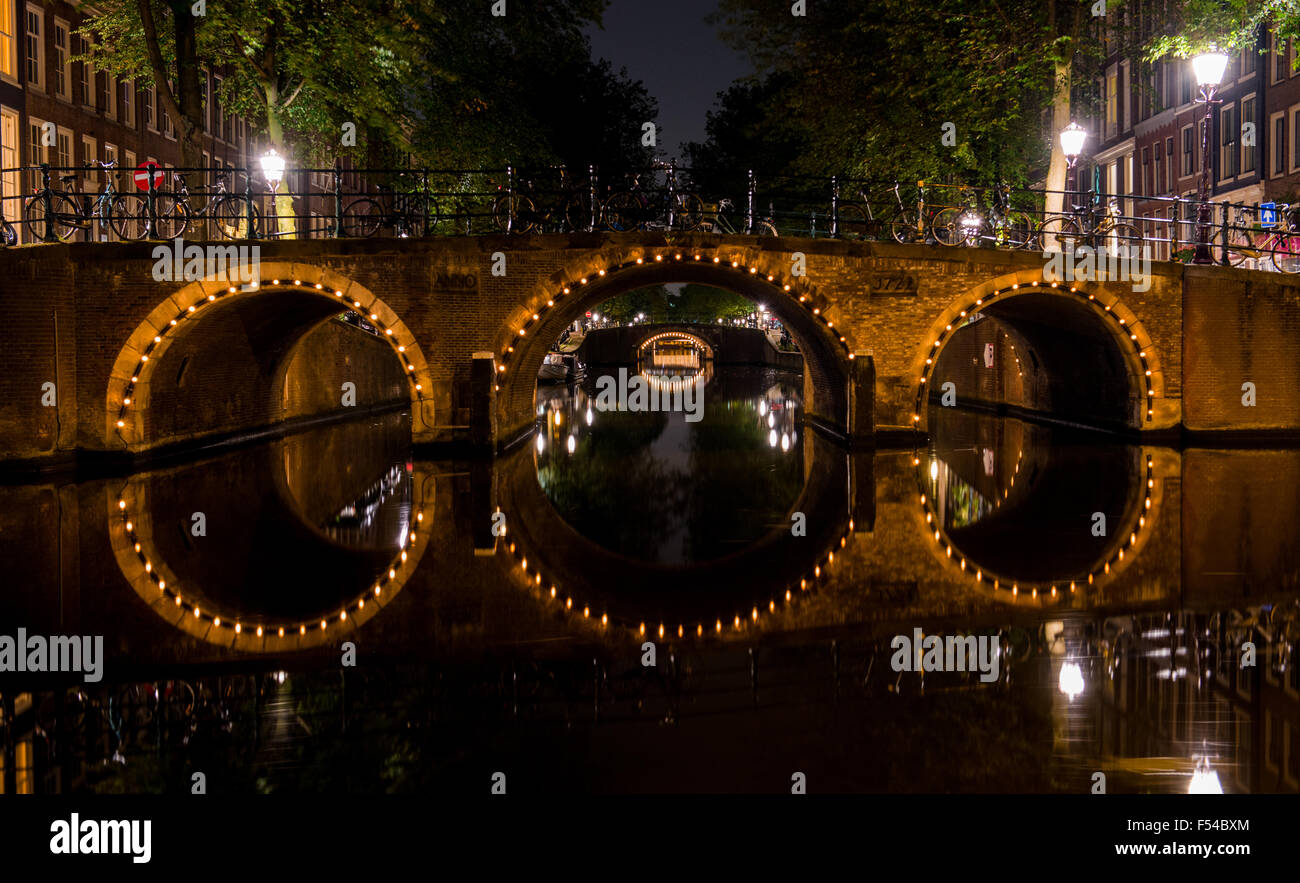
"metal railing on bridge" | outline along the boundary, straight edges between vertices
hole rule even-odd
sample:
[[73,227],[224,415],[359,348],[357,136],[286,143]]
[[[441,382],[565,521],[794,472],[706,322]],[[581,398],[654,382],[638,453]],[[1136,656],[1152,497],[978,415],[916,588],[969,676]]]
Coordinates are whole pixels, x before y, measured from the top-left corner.
[[[975,186],[927,182],[884,182],[848,177],[774,176],[760,180],[752,171],[734,181],[731,194],[700,194],[691,171],[667,162],[604,179],[594,166],[577,175],[562,167],[475,169],[290,169],[272,183],[261,170],[228,167],[119,169],[111,162],[89,166],[37,166],[0,170],[3,244],[191,238],[224,239],[419,237],[647,230],[766,236],[793,236],[1021,250],[1104,251],[1148,247],[1153,260],[1192,260],[1197,242],[1199,201],[1186,197]],[[1300,273],[1300,206],[1209,202],[1208,249],[1213,263]]]

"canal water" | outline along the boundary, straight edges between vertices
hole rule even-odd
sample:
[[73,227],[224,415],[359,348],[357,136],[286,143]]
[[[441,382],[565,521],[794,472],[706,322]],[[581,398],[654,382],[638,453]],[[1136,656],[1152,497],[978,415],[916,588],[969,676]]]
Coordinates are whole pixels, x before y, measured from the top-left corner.
[[[210,791],[413,792],[485,788],[493,771],[506,770],[512,791],[788,791],[793,773],[804,772],[811,790],[1089,792],[1102,772],[1108,791],[1295,791],[1300,785],[1299,450],[1158,449],[981,414],[936,410],[930,440],[915,448],[847,451],[802,424],[801,377],[770,369],[700,366],[702,416],[598,408],[594,376],[581,385],[539,388],[537,435],[495,461],[417,458],[404,412],[327,426],[194,462],[105,479],[8,485],[0,518],[0,635],[103,635],[104,679],[29,671],[0,673],[6,790],[45,792],[184,792],[192,769],[206,770]],[[896,669],[893,640],[921,634],[978,636],[997,648],[996,673]],[[1254,667],[1238,666],[1245,641],[1259,651]]]

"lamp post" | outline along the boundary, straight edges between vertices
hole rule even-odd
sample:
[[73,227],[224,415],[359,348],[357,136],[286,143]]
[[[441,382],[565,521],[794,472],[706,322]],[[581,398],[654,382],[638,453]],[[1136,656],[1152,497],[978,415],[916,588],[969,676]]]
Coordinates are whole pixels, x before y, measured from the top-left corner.
[[260,158],[260,162],[264,176],[268,183],[272,194],[272,224],[273,236],[278,234],[278,220],[277,193],[279,182],[283,180],[286,166],[285,159],[272,148]]
[[1213,106],[1218,102],[1213,98],[1225,72],[1228,59],[1227,55],[1217,52],[1213,47],[1208,51],[1192,59],[1193,70],[1200,90],[1200,98],[1205,104],[1204,132],[1202,142],[1202,166],[1198,197],[1199,201],[1197,224],[1197,242],[1193,260],[1193,264],[1213,264],[1209,242],[1212,219],[1209,195],[1211,178],[1210,163],[1210,152]]

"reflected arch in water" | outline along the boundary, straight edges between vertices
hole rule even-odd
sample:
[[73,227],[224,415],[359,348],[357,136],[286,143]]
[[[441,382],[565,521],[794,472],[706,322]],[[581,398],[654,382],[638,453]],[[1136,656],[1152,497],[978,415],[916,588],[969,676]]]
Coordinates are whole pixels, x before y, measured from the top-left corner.
[[[329,270],[302,264],[261,263],[260,280],[240,286],[212,279],[188,283],[152,309],[121,346],[107,382],[104,429],[106,442],[133,452],[144,451],[162,441],[151,420],[150,408],[155,392],[152,385],[161,369],[166,377],[203,376],[204,366],[190,366],[185,356],[168,357],[175,344],[192,336],[211,316],[235,317],[258,348],[252,355],[259,363],[262,389],[252,391],[254,401],[248,405],[249,414],[276,414],[272,400],[282,393],[286,369],[307,334],[341,312],[352,312],[374,328],[404,369],[412,415],[412,433],[417,439],[435,424],[428,364],[412,332],[390,307],[363,286]],[[216,359],[230,356],[216,340],[207,349]],[[214,378],[223,376],[220,370],[210,372]]]
[[873,487],[871,475],[854,475],[846,452],[812,433],[804,439],[804,487],[789,511],[806,515],[807,536],[793,536],[789,517],[744,549],[723,557],[685,566],[658,565],[619,554],[585,537],[563,519],[540,485],[532,446],[523,446],[498,463],[502,511],[506,511],[510,532],[501,548],[520,588],[531,592],[538,601],[602,632],[624,633],[631,638],[657,633],[660,625],[670,634],[693,638],[744,633],[775,615],[782,615],[805,593],[812,592],[829,573],[855,525],[850,480]]
[[[948,344],[984,317],[993,317],[1018,332],[1021,339],[1033,342],[1045,382],[1043,402],[1024,402],[1030,410],[1050,409],[1068,416],[1073,409],[1087,423],[1135,431],[1152,423],[1165,391],[1161,357],[1142,321],[1121,299],[1117,286],[1097,283],[1060,283],[1043,281],[1041,272],[1029,271],[1000,277],[964,293],[936,318],[913,358],[913,423],[921,430],[929,431],[928,401],[952,375],[952,369],[969,370],[949,364],[938,374]],[[1064,352],[1049,335],[1059,330],[1094,342],[1093,356],[1102,361],[1083,365],[1078,353]],[[1101,368],[1110,368],[1117,389],[1097,389],[1097,376]],[[1113,406],[1109,403],[1122,398],[1128,400]]]
[[693,283],[727,290],[764,305],[790,331],[804,358],[804,400],[809,414],[843,427],[848,419],[848,378],[857,343],[825,316],[806,277],[789,277],[789,268],[757,248],[664,246],[652,248],[612,249],[582,266],[567,268],[556,275],[553,282],[520,305],[508,325],[499,331],[495,348],[497,367],[497,413],[499,425],[520,427],[534,410],[538,371],[549,348],[567,326],[607,299],[639,288],[670,283]]
[[[1101,590],[1121,577],[1137,558],[1148,553],[1165,517],[1163,480],[1178,473],[1177,455],[1160,449],[1113,447],[1109,469],[1092,468],[1074,480],[1103,485],[1096,495],[1083,500],[1063,492],[1078,461],[1062,454],[1063,448],[1037,445],[1026,436],[1046,431],[1017,424],[1026,434],[1013,439],[1014,454],[1005,448],[1006,467],[995,478],[989,450],[969,447],[917,451],[913,457],[918,492],[913,510],[916,528],[925,534],[931,553],[956,577],[1005,601],[1057,603],[1080,591]],[[1094,535],[1092,509],[1108,510],[1104,539]],[[956,415],[953,419],[974,419],[974,415]],[[1174,536],[1178,530],[1178,514],[1175,509]]]
[[[172,471],[138,474],[128,479],[120,492],[104,491],[109,537],[116,562],[126,580],[144,603],[167,623],[202,641],[249,653],[281,653],[331,645],[353,634],[396,597],[416,570],[430,543],[435,482],[414,464],[410,464],[410,518],[402,522],[401,546],[382,567],[366,571],[373,575],[344,593],[326,607],[287,614],[282,610],[267,614],[249,608],[256,603],[239,603],[227,598],[215,598],[201,587],[182,580],[163,554],[152,489],[160,477],[165,483]],[[307,520],[300,525],[340,554],[348,554],[336,537]],[[281,496],[289,494],[286,507],[302,516],[305,512],[302,499],[293,499],[290,483],[282,479],[272,482]]]

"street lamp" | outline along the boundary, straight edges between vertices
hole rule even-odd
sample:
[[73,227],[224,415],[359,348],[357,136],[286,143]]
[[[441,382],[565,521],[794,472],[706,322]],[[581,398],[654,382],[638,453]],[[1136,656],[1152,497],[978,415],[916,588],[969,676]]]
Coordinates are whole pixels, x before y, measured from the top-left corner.
[[1072,199],[1076,188],[1074,177],[1077,161],[1082,152],[1087,132],[1075,122],[1071,121],[1069,125],[1061,131],[1059,136],[1063,152],[1067,161],[1067,183],[1066,188]]
[[1211,220],[1211,207],[1208,201],[1211,177],[1209,152],[1213,107],[1218,102],[1213,98],[1225,72],[1228,56],[1218,52],[1213,48],[1192,59],[1193,70],[1200,90],[1200,100],[1204,101],[1206,107],[1202,148],[1202,166],[1199,190],[1199,204],[1197,222],[1197,241],[1193,264],[1213,264],[1209,244]]
[[272,148],[267,153],[260,157],[260,162],[264,177],[268,182],[272,196],[271,202],[272,212],[272,235],[278,235],[278,210],[276,193],[281,180],[283,180],[286,166],[285,159]]

